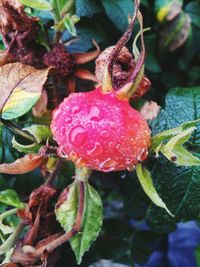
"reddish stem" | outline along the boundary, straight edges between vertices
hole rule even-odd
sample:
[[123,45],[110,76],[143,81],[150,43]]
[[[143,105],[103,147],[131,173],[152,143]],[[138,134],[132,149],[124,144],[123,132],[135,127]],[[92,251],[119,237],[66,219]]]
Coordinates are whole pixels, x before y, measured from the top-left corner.
[[58,159],[55,165],[54,169],[50,175],[48,177],[45,183],[47,185],[52,185],[56,177],[57,176],[60,169],[62,165],[62,159]]
[[135,11],[128,28],[127,30],[120,39],[115,46],[110,56],[109,61],[108,67],[108,71],[111,77],[112,77],[112,72],[114,64],[116,61],[119,54],[121,50],[129,40],[131,36],[134,25],[137,15],[139,7],[139,5],[138,0],[135,0]]

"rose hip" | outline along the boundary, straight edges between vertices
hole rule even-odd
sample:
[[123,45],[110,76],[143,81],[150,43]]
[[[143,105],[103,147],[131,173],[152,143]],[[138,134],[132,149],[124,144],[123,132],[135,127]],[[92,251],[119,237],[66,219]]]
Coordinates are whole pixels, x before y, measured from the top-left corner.
[[150,144],[150,130],[147,123],[140,113],[131,107],[127,99],[119,99],[116,91],[104,93],[100,87],[92,91],[81,93],[75,93],[66,98],[54,112],[51,127],[53,135],[59,146],[59,152],[66,158],[73,161],[76,166],[85,166],[91,169],[106,172],[124,170],[126,169],[131,170],[139,162],[144,160],[147,156],[147,150]]

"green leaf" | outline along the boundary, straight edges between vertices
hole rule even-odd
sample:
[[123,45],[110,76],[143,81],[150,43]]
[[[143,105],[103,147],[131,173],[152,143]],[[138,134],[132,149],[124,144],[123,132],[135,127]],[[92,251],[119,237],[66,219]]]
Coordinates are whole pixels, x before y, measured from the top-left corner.
[[83,0],[85,1],[80,0],[76,0],[75,2],[76,6],[76,14],[81,17],[95,15],[93,14],[99,13],[103,11],[103,8],[101,2],[98,0]]
[[185,10],[190,16],[192,20],[192,23],[196,26],[200,28],[200,15],[199,17],[200,11],[200,3],[197,1],[193,1],[189,3],[188,3],[185,8]]
[[54,26],[54,28],[58,31],[63,32],[66,28],[72,36],[76,36],[76,30],[75,25],[80,19],[76,15],[72,15],[72,16],[69,14],[67,14],[59,23]]
[[140,164],[137,164],[136,169],[137,175],[140,182],[145,192],[155,205],[164,209],[172,216],[174,216],[169,210],[166,205],[162,200],[158,194],[158,193],[155,188],[153,184],[153,183],[150,172]]
[[[154,165],[152,171],[152,176],[155,182],[157,191],[167,205],[170,210],[175,216],[175,218],[173,218],[160,209],[152,205],[149,208],[147,215],[147,219],[151,226],[152,227],[159,231],[168,231],[174,229],[175,223],[184,220],[193,220],[198,217],[200,210],[200,166],[183,167],[179,167],[164,158],[160,158]],[[172,128],[176,128],[188,121],[190,121],[190,126],[194,126],[193,121],[196,121],[200,116],[200,87],[192,87],[190,88],[177,88],[170,90],[165,99],[165,109],[162,109],[157,118],[152,121],[151,126],[153,135],[165,130]],[[186,144],[190,152],[195,152],[195,155],[200,156],[200,126],[197,124],[197,129],[193,132],[191,137]]]
[[173,161],[178,165],[187,166],[199,166],[200,164],[200,159],[194,156],[190,153],[183,147],[182,146],[190,137],[192,132],[196,129],[196,127],[192,127],[180,133],[174,137],[170,139],[166,145],[162,145],[160,149],[164,156],[168,158],[168,160]]
[[[94,188],[87,183],[86,181],[85,186],[85,201],[84,216],[81,231],[76,235],[70,239],[70,243],[73,250],[76,256],[77,262],[79,265],[85,252],[90,248],[91,244],[97,237],[100,231],[102,223],[102,205],[100,197]],[[57,219],[65,230],[67,232],[71,230],[74,224],[77,212],[79,199],[79,183],[75,182],[69,186],[66,192],[66,200],[55,210]]]
[[33,135],[36,141],[37,142],[31,143],[33,144],[26,145],[19,143],[13,136],[12,142],[12,146],[20,152],[27,153],[34,153],[38,152],[42,145],[44,145],[48,140],[52,140],[52,134],[48,125],[42,125],[36,124],[31,126],[23,128],[23,130],[28,132],[32,135]]
[[40,10],[52,10],[52,6],[51,5],[48,1],[44,0],[20,0],[20,1],[22,4],[27,6],[33,8]]
[[133,6],[134,8],[133,1],[131,0],[102,0],[102,3],[105,9],[105,11],[110,20],[112,21],[117,28],[123,32],[125,31],[128,26],[128,15],[132,15],[133,13]]
[[8,205],[11,206],[18,208],[24,208],[25,206],[26,205],[22,202],[21,201],[18,195],[15,191],[11,189],[8,189],[4,191],[0,191],[0,202]]
[[18,62],[14,63],[7,64],[1,67],[0,68],[0,77],[2,85],[0,89],[1,96],[0,101],[0,109],[2,118],[9,120],[20,117],[30,110],[40,97],[44,83],[46,82],[49,70],[49,68],[39,70],[35,68],[28,65],[22,64]]
[[195,255],[197,266],[200,267],[200,245],[198,245],[195,249]]

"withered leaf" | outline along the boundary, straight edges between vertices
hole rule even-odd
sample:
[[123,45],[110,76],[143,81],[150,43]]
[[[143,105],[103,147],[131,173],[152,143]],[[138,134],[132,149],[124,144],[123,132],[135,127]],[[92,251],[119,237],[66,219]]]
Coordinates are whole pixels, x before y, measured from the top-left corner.
[[25,12],[22,4],[15,0],[0,0],[0,15],[1,13],[0,20],[0,30],[2,34],[6,34],[10,32],[20,31],[21,32],[29,30],[37,25],[38,21],[38,19],[37,18],[29,17]]
[[1,95],[0,102],[0,111],[2,114],[2,118],[7,119],[13,119],[18,117],[22,115],[32,108],[32,107],[37,101],[41,95],[42,90],[43,86],[47,79],[49,68],[39,70],[33,67],[19,63],[10,63],[0,67],[0,73],[1,87],[0,91]]
[[38,154],[28,154],[23,157],[18,159],[14,162],[12,163],[8,163],[0,164],[0,173],[13,174],[23,174],[31,171],[41,165],[41,164],[44,160],[46,156],[47,147],[43,147]]

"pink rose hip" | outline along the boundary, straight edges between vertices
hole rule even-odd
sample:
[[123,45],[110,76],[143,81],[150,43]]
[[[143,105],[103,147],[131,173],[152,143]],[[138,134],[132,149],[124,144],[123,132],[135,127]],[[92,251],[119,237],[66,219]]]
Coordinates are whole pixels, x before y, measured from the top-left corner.
[[147,155],[147,150],[150,144],[150,130],[147,123],[140,113],[131,107],[127,99],[119,99],[116,92],[103,93],[100,87],[90,92],[78,93],[72,94],[63,101],[58,108],[54,111],[51,126],[52,133],[59,146],[59,150],[62,155],[68,159],[73,161],[77,167],[85,166],[91,169],[106,172],[123,170],[127,169],[129,170],[133,169],[135,164],[145,159]]

